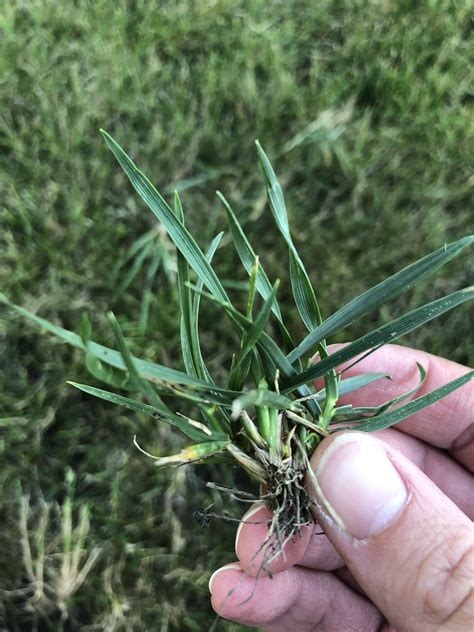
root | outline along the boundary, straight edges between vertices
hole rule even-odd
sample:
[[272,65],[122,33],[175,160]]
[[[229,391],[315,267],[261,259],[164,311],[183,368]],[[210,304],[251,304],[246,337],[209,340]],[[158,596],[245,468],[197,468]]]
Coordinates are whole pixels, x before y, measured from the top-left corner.
[[[260,451],[259,460],[265,472],[265,483],[260,496],[253,496],[245,492],[212,484],[208,485],[213,488],[226,493],[240,502],[254,502],[261,501],[272,513],[272,519],[267,523],[268,529],[266,537],[249,562],[249,568],[263,552],[263,558],[256,575],[253,589],[251,593],[240,605],[247,603],[254,595],[259,580],[264,572],[272,579],[271,564],[280,554],[285,560],[285,547],[291,542],[303,537],[303,528],[315,524],[311,512],[314,501],[305,489],[304,480],[309,464],[306,459],[296,458],[276,459],[268,453]],[[229,600],[244,578],[248,574],[244,569],[244,574],[234,587],[229,590],[223,602],[222,607]],[[210,629],[214,630],[219,616]]]
[[277,465],[267,464],[267,492],[260,497],[272,512],[273,518],[269,530],[269,534],[273,541],[268,548],[272,550],[268,563],[281,553],[284,555],[284,546],[296,537],[301,537],[301,528],[314,523],[310,510],[313,503],[304,486],[304,479],[305,471],[301,468],[295,468],[289,459],[281,461]]

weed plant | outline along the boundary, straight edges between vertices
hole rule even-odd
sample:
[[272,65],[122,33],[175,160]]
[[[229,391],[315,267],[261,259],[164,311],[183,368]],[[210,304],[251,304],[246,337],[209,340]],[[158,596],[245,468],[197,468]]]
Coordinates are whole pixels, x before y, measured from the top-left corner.
[[[77,389],[172,425],[195,443],[176,454],[155,456],[142,449],[135,439],[135,445],[159,466],[178,466],[218,459],[241,466],[262,488],[254,496],[214,483],[207,484],[244,502],[263,500],[272,511],[262,568],[266,567],[312,520],[312,497],[304,485],[307,478],[315,482],[309,459],[320,441],[335,431],[348,428],[368,432],[388,428],[455,391],[474,378],[474,370],[429,393],[415,397],[427,374],[419,364],[420,382],[415,389],[375,407],[338,406],[339,394],[347,395],[373,381],[391,377],[382,373],[364,373],[344,380],[344,363],[353,366],[383,345],[396,340],[474,297],[474,286],[468,286],[412,310],[370,331],[330,355],[325,340],[431,276],[474,241],[474,234],[445,245],[372,287],[324,319],[314,290],[291,235],[283,192],[269,159],[257,141],[257,148],[273,219],[288,249],[290,277],[294,306],[308,332],[297,345],[283,318],[277,296],[280,281],[271,282],[226,198],[217,192],[225,208],[233,243],[249,279],[243,310],[238,310],[211,263],[224,234],[217,234],[205,254],[186,227],[182,203],[176,191],[172,208],[108,132],[102,132],[106,142],[139,195],[164,226],[177,251],[180,339],[185,372],[133,357],[114,313],[108,314],[117,349],[106,348],[92,341],[90,320],[84,318],[79,336],[10,303],[1,293],[0,300],[69,343],[84,350],[87,369],[96,378],[116,388],[142,394],[145,402],[103,389],[71,382]],[[229,318],[239,338],[224,383],[216,383],[202,354],[199,331],[200,300],[208,300]],[[316,392],[313,383],[318,377],[324,381],[324,388]],[[191,405],[191,411],[179,412],[179,402]],[[130,283],[128,274],[121,283],[124,288]],[[167,405],[168,398],[174,400],[174,408]],[[268,334],[270,322],[273,326],[273,335]]]
[[[146,332],[139,326],[150,256],[124,293],[112,273],[137,240],[158,227],[97,141],[97,129],[106,123],[170,200],[176,188],[185,205],[187,226],[204,246],[224,223],[214,192],[217,180],[234,208],[268,275],[281,278],[278,300],[286,324],[298,343],[305,335],[291,298],[290,280],[283,262],[287,247],[272,228],[252,143],[257,136],[272,157],[285,189],[295,243],[322,298],[323,312],[330,315],[355,295],[426,253],[465,234],[472,222],[472,181],[470,177],[469,8],[466,3],[341,3],[216,2],[117,3],[62,4],[51,0],[2,6],[0,49],[0,289],[13,301],[61,326],[78,332],[82,312],[90,312],[95,339],[113,347],[105,312],[114,309],[134,356],[180,369],[176,285],[161,265],[152,282]],[[224,485],[248,489],[246,478],[220,464],[188,466],[172,471],[153,467],[130,443],[135,432],[141,445],[157,455],[178,453],[184,444],[171,427],[64,386],[66,379],[101,387],[84,369],[83,352],[58,344],[0,305],[0,623],[7,629],[59,629],[60,610],[44,612],[14,592],[28,585],[19,541],[21,497],[29,497],[32,531],[42,498],[51,507],[63,506],[67,467],[77,473],[72,522],[79,524],[81,506],[90,507],[90,521],[84,560],[98,545],[102,553],[82,585],[68,598],[66,630],[205,630],[212,618],[207,589],[209,571],[233,555],[233,529],[219,522],[197,530],[192,511],[213,501],[219,514],[224,508],[214,489],[204,493],[200,480],[220,480]],[[472,272],[459,257],[448,264],[444,272],[356,322],[330,340],[350,341],[426,301],[472,283]],[[470,365],[474,358],[470,305],[465,304],[403,338],[404,342]],[[238,350],[238,341],[210,302],[201,300],[201,346],[215,380],[224,384],[231,359],[222,350]],[[226,236],[214,258],[226,291],[239,271]],[[54,555],[44,560],[49,566],[59,551],[56,524],[45,534]],[[123,262],[121,279],[131,270],[139,254]],[[237,308],[244,309],[244,295],[231,292]],[[241,509],[226,498],[225,506],[238,516]],[[174,254],[167,272],[174,279]]]

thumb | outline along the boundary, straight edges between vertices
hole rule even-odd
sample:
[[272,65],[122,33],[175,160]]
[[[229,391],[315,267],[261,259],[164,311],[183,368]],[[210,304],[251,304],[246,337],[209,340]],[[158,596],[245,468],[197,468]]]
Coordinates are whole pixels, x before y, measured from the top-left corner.
[[471,521],[415,466],[399,452],[373,437],[361,432],[345,432],[336,434],[323,441],[312,457],[313,475],[308,476],[307,487],[316,501],[315,516],[342,557],[356,580],[397,631],[468,630],[474,619],[474,534]]

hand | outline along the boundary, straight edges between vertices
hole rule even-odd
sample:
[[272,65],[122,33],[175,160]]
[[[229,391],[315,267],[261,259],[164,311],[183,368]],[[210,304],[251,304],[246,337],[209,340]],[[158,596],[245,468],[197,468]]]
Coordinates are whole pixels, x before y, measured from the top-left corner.
[[[357,432],[336,433],[321,443],[311,459],[317,485],[308,480],[307,488],[316,501],[314,516],[317,524],[304,530],[271,565],[272,577],[260,570],[264,552],[258,552],[265,538],[269,511],[261,505],[256,505],[245,515],[236,535],[237,562],[216,571],[210,581],[213,608],[223,617],[272,632],[342,631],[471,631],[474,620],[474,534],[472,522],[474,515],[474,389],[471,383],[391,429],[372,434]],[[384,371],[393,377],[393,382],[377,381],[341,401],[357,405],[376,405],[413,388],[418,378],[416,360],[427,369],[427,379],[415,396],[428,392],[465,373],[465,367],[420,351],[391,345],[382,348],[346,372],[345,377],[368,371]]]

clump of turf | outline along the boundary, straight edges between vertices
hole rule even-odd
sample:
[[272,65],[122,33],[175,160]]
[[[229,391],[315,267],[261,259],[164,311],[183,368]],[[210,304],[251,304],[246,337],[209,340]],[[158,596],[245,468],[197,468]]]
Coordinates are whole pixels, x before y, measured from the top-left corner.
[[[344,427],[368,432],[390,427],[474,379],[474,370],[428,394],[416,398],[416,391],[426,378],[422,365],[418,388],[376,407],[339,406],[339,398],[375,381],[389,377],[381,373],[365,373],[345,379],[344,371],[381,346],[397,339],[474,297],[474,287],[467,287],[419,307],[369,332],[330,355],[326,340],[430,276],[474,241],[474,236],[464,237],[422,258],[358,296],[324,320],[315,291],[291,236],[283,193],[267,155],[257,141],[257,150],[265,181],[270,209],[279,231],[288,248],[291,286],[295,307],[309,333],[296,343],[283,318],[277,297],[279,281],[271,282],[225,196],[218,192],[226,212],[233,243],[248,276],[245,302],[233,300],[211,264],[223,234],[218,234],[204,253],[185,226],[184,212],[177,192],[171,207],[110,135],[103,131],[104,139],[140,196],[163,225],[177,250],[177,275],[180,309],[179,327],[185,372],[133,357],[115,315],[109,315],[117,349],[110,349],[92,341],[90,323],[84,318],[79,336],[12,304],[13,308],[65,341],[84,350],[89,371],[100,380],[120,390],[139,391],[146,402],[84,384],[71,383],[86,393],[164,421],[184,433],[193,443],[177,454],[153,456],[158,466],[174,466],[213,459],[240,465],[260,486],[261,493],[252,498],[264,501],[273,513],[267,542],[272,541],[263,563],[267,565],[300,530],[312,521],[310,509],[312,500],[304,485],[304,477],[312,474],[308,459],[322,438]],[[224,384],[215,382],[201,351],[199,332],[200,300],[209,300],[230,320],[239,337]],[[250,498],[216,484],[212,485],[247,502]],[[177,412],[177,399],[187,403],[190,413]],[[313,384],[321,378],[323,387],[318,391]]]

